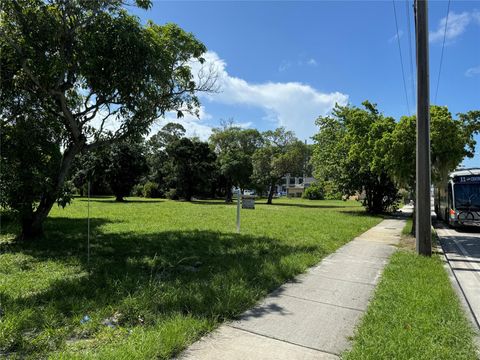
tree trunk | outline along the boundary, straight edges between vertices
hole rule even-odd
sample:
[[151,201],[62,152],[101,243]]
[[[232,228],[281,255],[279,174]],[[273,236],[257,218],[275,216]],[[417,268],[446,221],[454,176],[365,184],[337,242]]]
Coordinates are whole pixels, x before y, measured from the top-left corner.
[[22,227],[22,232],[20,236],[21,239],[28,240],[43,235],[43,229],[37,227],[39,226],[33,227],[33,220],[34,214],[32,204],[25,204],[25,206],[20,212],[22,215],[20,222]]
[[232,186],[230,182],[227,182],[225,194],[225,203],[232,203],[233,201]]
[[125,201],[122,195],[116,195],[116,200],[114,201],[119,202],[125,202]]
[[35,211],[31,217],[22,220],[22,231],[20,237],[23,240],[30,240],[39,237],[43,235],[43,224],[55,202],[59,193],[62,189],[67,175],[71,167],[74,157],[81,151],[83,144],[81,145],[72,145],[66,149],[63,155],[61,165],[53,189],[49,192],[45,192],[42,196],[36,211]]
[[185,200],[189,202],[191,202],[194,194],[193,187],[191,184],[189,184],[186,189],[185,196]]
[[273,182],[270,187],[270,188],[268,196],[267,204],[272,204],[272,202],[274,191],[275,184]]
[[368,212],[372,213],[372,195],[370,190],[369,189],[365,189],[365,195],[364,204],[366,207]]

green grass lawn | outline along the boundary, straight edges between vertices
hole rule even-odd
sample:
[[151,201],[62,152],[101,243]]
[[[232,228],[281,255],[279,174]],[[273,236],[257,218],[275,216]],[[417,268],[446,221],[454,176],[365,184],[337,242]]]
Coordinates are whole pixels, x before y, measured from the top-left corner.
[[367,215],[357,202],[336,201],[274,200],[272,207],[260,202],[255,210],[242,210],[242,234],[235,234],[236,205],[226,205],[219,201],[201,201],[190,203],[161,200],[130,199],[127,203],[115,203],[112,199],[96,198],[91,201],[92,230],[90,263],[87,262],[87,199],[77,199],[65,210],[55,207],[45,226],[46,237],[27,245],[13,242],[13,228],[0,239],[0,357],[7,355],[13,358],[38,358],[165,359],[173,356],[224,320],[234,318],[279,285],[313,265],[345,243],[379,222],[380,218]]
[[[354,339],[353,350],[343,355],[345,360],[372,359],[407,359],[414,360],[459,359],[472,360],[477,358],[473,342],[474,333],[461,307],[458,299],[451,285],[441,260],[436,254],[429,258],[419,256],[414,253],[414,239],[403,236],[402,248],[393,255],[385,270],[379,285]],[[405,227],[405,233],[410,233],[411,221]]]

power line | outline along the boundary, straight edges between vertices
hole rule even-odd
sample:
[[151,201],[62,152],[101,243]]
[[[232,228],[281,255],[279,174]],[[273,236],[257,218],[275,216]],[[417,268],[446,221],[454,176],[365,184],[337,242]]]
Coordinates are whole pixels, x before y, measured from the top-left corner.
[[415,82],[413,60],[413,54],[411,26],[410,15],[409,0],[405,1],[406,8],[407,24],[408,36],[409,46],[410,68],[411,81],[412,89],[412,96],[414,103],[413,105],[415,106],[416,102],[415,86]]
[[401,49],[399,32],[398,25],[396,9],[395,4],[395,0],[392,0],[393,7],[395,20],[396,30],[396,34],[398,46],[400,57],[402,75],[403,79],[403,83],[405,94],[406,101],[407,105],[407,111],[410,117],[410,109],[407,90],[405,77],[405,73],[403,63],[403,58]]
[[446,39],[447,25],[448,27],[449,12],[451,1],[452,0],[448,0],[447,11],[446,19],[445,24],[443,41],[442,46],[438,75],[436,88],[435,95],[435,104],[437,104],[437,98],[440,80],[441,73],[443,60],[445,43]]

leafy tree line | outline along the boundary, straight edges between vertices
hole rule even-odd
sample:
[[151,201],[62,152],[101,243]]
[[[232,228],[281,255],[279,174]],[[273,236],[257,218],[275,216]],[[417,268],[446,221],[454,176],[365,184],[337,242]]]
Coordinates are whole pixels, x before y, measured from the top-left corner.
[[71,180],[80,195],[85,195],[88,180],[93,194],[99,195],[113,193],[118,201],[123,201],[125,196],[165,197],[190,201],[194,197],[224,197],[226,202],[232,202],[232,188],[253,189],[269,195],[268,202],[272,202],[274,188],[286,174],[300,175],[303,170],[307,146],[297,139],[292,133],[282,128],[261,133],[254,129],[243,129],[227,123],[213,130],[208,142],[203,142],[196,138],[187,138],[183,126],[176,123],[169,123],[147,140],[136,138],[125,140],[95,151],[79,155],[75,160]]
[[[328,184],[331,191],[338,192],[346,196],[360,194],[364,196],[363,203],[368,211],[374,213],[384,212],[395,207],[399,199],[399,188],[404,189],[414,194],[415,186],[416,116],[403,116],[397,123],[392,117],[387,117],[380,113],[375,104],[365,101],[362,108],[351,106],[336,106],[331,115],[319,117],[316,121],[320,131],[313,137],[315,143],[312,158],[315,179],[321,184]],[[447,175],[457,167],[465,157],[473,157],[475,146],[474,135],[480,130],[480,111],[471,111],[464,114],[458,114],[456,120],[445,106],[431,106],[431,140],[432,182],[437,184],[445,179]]]
[[[251,158],[260,144],[260,135],[255,131],[246,131],[232,127],[218,131],[208,144],[195,139],[185,138],[181,130],[172,126],[146,142],[141,140],[150,132],[152,123],[167,112],[174,111],[181,118],[185,112],[198,114],[199,104],[197,93],[203,91],[216,91],[216,74],[204,69],[194,77],[191,68],[192,62],[204,63],[205,46],[191,34],[174,24],[158,25],[150,21],[145,24],[126,10],[132,5],[148,10],[152,0],[106,0],[84,1],[44,0],[3,0],[0,12],[0,132],[2,139],[0,186],[0,205],[16,214],[22,229],[21,238],[30,239],[42,234],[44,222],[55,202],[64,207],[70,201],[72,181],[83,194],[89,178],[95,192],[114,193],[120,202],[135,184],[145,179],[149,180],[148,193],[167,194],[188,199],[210,187],[212,193],[222,187],[227,201],[231,200],[231,186],[247,187],[257,164]],[[261,162],[264,167],[270,159],[272,169],[278,174],[277,153],[272,152]]]

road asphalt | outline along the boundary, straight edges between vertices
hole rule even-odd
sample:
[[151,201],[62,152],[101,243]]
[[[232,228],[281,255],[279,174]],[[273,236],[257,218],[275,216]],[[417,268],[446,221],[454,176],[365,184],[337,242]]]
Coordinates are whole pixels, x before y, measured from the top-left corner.
[[463,303],[466,307],[467,313],[471,314],[471,319],[478,330],[480,330],[480,228],[476,229],[452,229],[445,227],[438,227],[436,230],[439,237],[441,246],[450,271],[453,276],[452,280],[456,280],[457,284],[453,283],[460,291],[460,297]]
[[259,360],[282,360],[339,359],[340,354],[348,348],[356,326],[366,310],[382,272],[399,239],[406,220],[402,219],[387,219],[345,245],[300,276],[278,288],[253,308],[242,314],[238,320],[222,325],[215,331],[195,343],[178,357],[183,360]]

